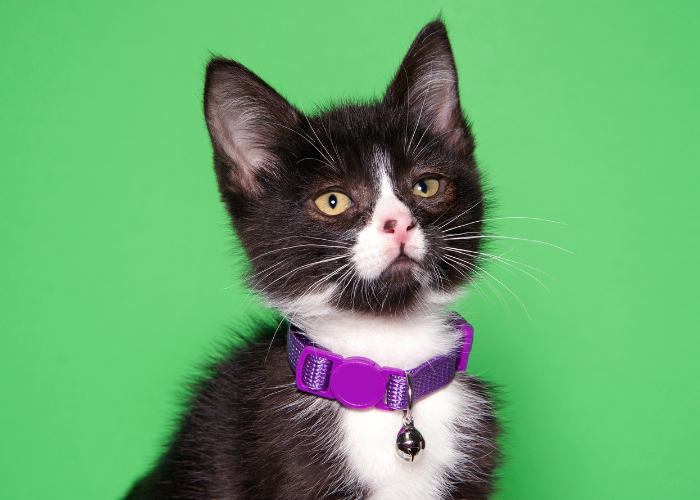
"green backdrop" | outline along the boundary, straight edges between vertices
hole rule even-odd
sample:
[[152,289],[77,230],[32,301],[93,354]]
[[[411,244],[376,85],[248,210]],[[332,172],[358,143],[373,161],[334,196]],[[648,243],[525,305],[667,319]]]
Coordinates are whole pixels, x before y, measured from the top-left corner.
[[179,2],[47,2],[4,0],[0,9],[0,499],[106,499],[118,497],[156,456],[173,420],[184,384],[227,337],[227,329],[262,311],[241,284],[239,252],[218,199],[201,108],[203,69],[211,53],[233,57],[248,65],[305,111],[338,98],[379,96],[419,28],[441,11],[450,30],[461,80],[461,94],[479,142],[478,155],[497,204],[491,216],[544,217],[566,224],[507,218],[492,228],[500,234],[552,242],[574,253],[516,240],[503,240],[492,250],[544,271],[529,270],[548,290],[521,271],[491,264],[487,268],[504,286],[487,277],[458,307],[478,328],[471,371],[502,386],[505,460],[498,499],[622,499],[697,498],[699,419],[698,209],[700,9],[696,1],[501,1],[485,0],[389,2]]

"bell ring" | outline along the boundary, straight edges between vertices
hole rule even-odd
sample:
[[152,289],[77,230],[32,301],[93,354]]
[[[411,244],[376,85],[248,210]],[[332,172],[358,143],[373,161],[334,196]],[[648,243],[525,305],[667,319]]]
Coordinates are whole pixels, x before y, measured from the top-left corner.
[[413,462],[420,451],[425,448],[425,441],[422,435],[414,425],[411,411],[413,395],[411,380],[408,371],[406,375],[408,394],[407,409],[404,410],[403,421],[404,425],[401,428],[396,438],[397,453],[399,457],[407,461]]
[[419,431],[411,424],[402,426],[396,439],[397,450],[398,456],[407,461],[413,462],[420,451],[425,448],[425,440]]

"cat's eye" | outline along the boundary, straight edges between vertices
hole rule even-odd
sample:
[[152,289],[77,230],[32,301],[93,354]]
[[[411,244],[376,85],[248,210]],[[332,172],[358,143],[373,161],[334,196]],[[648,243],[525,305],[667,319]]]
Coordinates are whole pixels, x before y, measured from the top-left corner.
[[339,215],[346,211],[351,206],[352,202],[348,196],[338,191],[329,191],[317,197],[314,201],[317,208],[323,213],[327,215],[334,216]]
[[427,198],[432,197],[436,195],[440,187],[440,181],[435,178],[424,178],[415,183],[412,189],[413,194],[423,198]]

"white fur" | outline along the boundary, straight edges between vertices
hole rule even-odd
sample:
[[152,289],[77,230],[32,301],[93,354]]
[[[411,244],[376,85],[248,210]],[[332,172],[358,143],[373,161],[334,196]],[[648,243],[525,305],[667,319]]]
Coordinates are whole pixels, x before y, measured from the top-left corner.
[[396,455],[395,437],[402,424],[400,411],[389,413],[377,410],[358,411],[344,410],[343,424],[347,449],[347,462],[363,484],[368,485],[373,500],[407,499],[441,499],[456,465],[462,463],[455,436],[455,419],[459,418],[459,408],[462,395],[458,386],[452,385],[431,395],[417,404],[414,411],[415,424],[426,440],[426,448],[420,454],[416,462],[406,462]]

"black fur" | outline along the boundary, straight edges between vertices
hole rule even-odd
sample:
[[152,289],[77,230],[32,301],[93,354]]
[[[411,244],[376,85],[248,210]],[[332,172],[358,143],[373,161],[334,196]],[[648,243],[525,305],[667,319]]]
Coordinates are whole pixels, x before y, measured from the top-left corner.
[[[208,66],[205,90],[205,112],[214,150],[214,163],[222,198],[228,209],[235,229],[252,263],[249,284],[274,304],[282,304],[310,290],[347,260],[313,264],[339,255],[332,242],[351,243],[358,231],[366,225],[377,197],[377,172],[370,168],[379,150],[389,156],[397,196],[412,212],[426,235],[428,251],[421,268],[429,279],[426,285],[403,275],[384,273],[355,296],[352,284],[334,294],[331,303],[338,309],[378,315],[394,315],[415,307],[426,290],[450,292],[470,279],[475,268],[485,204],[474,154],[474,141],[460,106],[453,57],[444,25],[438,20],[426,26],[416,38],[382,101],[340,106],[307,118],[248,69],[231,60],[213,59]],[[270,328],[259,331],[254,340],[215,366],[198,387],[169,448],[152,472],[133,487],[128,499],[364,498],[370,493],[349,474],[341,454],[335,454],[323,432],[335,430],[340,408],[337,403],[298,392],[286,356],[284,339]],[[463,445],[474,461],[452,490],[452,498],[486,499],[492,489],[492,474],[499,458],[495,442],[497,427],[485,384],[471,377],[460,376],[453,383],[464,385],[465,397],[473,398],[478,419],[462,429]],[[313,207],[314,197],[330,188],[342,190],[354,201],[351,208],[341,216],[327,217]],[[440,194],[433,199],[420,199],[410,193],[414,182],[428,174],[441,180]],[[442,248],[450,231],[471,235],[475,238],[449,242],[462,251],[459,261],[446,258]]]

